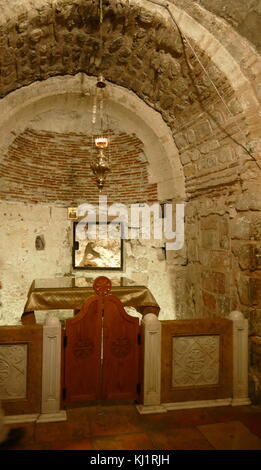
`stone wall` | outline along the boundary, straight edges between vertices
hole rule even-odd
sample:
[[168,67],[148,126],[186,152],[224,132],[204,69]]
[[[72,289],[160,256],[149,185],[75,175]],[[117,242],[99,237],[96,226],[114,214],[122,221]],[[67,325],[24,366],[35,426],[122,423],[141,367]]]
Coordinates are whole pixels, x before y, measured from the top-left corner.
[[175,300],[177,305],[176,312],[177,318],[224,317],[234,310],[242,311],[249,322],[250,348],[249,364],[250,376],[250,389],[251,399],[255,402],[260,402],[261,379],[260,374],[261,301],[261,267],[260,263],[261,215],[261,198],[260,191],[249,190],[243,192],[239,183],[212,192],[206,196],[202,195],[186,205],[186,221],[185,225],[187,249],[187,265],[179,266],[176,273],[176,287],[177,293]]
[[[71,258],[71,253],[69,239],[70,226],[65,209],[41,205],[34,205],[19,203],[9,203],[1,202],[1,246],[0,250],[1,274],[1,325],[16,324],[20,319],[25,303],[28,290],[34,278],[50,278],[62,275],[70,270]],[[45,242],[45,250],[37,251],[35,245],[36,237],[43,235]]]
[[193,291],[189,298],[187,316],[194,316],[197,312],[199,316],[225,316],[232,310],[242,310],[250,320],[251,332],[260,335],[260,241],[260,200],[251,198],[251,194],[245,194],[240,198],[240,190],[238,186],[234,186],[234,193],[231,187],[222,190],[222,194],[214,193],[206,198],[203,196],[198,200],[187,204],[186,211],[186,238],[188,250],[188,260],[189,268],[184,268],[188,274],[187,281]]

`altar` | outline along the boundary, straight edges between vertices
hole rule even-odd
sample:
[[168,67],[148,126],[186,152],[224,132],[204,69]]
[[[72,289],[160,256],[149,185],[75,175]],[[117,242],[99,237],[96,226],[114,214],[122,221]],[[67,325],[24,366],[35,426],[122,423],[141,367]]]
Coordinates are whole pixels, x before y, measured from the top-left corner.
[[[94,278],[90,277],[81,277],[70,276],[58,278],[34,280],[29,290],[27,299],[21,319],[22,324],[31,324],[36,323],[35,315],[35,311],[45,310],[72,309],[77,313],[83,304],[90,296],[94,295],[93,287]],[[137,284],[133,281],[125,277],[111,277],[112,287],[111,294],[115,296],[122,302],[125,307],[133,307],[142,315],[149,313],[159,314],[160,308],[158,304],[147,286]]]

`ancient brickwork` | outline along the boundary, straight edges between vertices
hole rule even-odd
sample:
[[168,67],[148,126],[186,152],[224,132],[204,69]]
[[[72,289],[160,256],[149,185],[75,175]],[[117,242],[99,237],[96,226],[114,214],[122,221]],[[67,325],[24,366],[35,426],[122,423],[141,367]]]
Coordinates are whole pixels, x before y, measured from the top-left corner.
[[248,154],[242,146],[246,143],[245,133],[246,126],[239,107],[235,104],[235,112],[239,113],[238,118],[231,116],[219,103],[206,110],[186,118],[178,128],[174,138],[180,153],[181,161],[183,165],[186,184],[186,190],[187,194],[194,198],[203,192],[211,190],[216,186],[232,183],[238,179],[238,171],[236,168],[240,163],[240,157],[246,159]]
[[[46,203],[55,202],[58,206],[85,203],[98,203],[99,194],[90,167],[91,162],[96,156],[91,136],[71,132],[67,134],[27,129],[23,133],[17,136],[1,164],[1,170],[4,176],[1,188],[1,196],[7,200],[17,200],[36,203]],[[138,138],[124,133],[116,134],[112,132],[110,136],[110,150],[111,172],[107,177],[107,183],[104,189],[108,198],[108,202],[134,203],[157,200],[157,185],[148,183],[147,164],[142,153],[142,143]]]

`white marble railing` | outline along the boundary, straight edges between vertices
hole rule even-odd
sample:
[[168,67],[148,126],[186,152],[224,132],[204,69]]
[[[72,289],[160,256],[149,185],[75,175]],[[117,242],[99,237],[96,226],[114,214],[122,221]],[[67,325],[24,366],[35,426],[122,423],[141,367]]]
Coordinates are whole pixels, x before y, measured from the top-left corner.
[[[155,315],[151,314],[147,314],[143,319],[142,323],[144,330],[144,387],[142,400],[142,404],[137,406],[138,410],[141,414],[156,412],[163,412],[170,410],[189,408],[231,405],[233,406],[246,405],[251,403],[248,396],[248,321],[241,312],[234,311],[229,314],[228,319],[233,322],[233,383],[232,396],[228,396],[227,398],[190,401],[185,401],[174,403],[161,403],[161,390],[160,386],[161,380],[161,323]],[[191,334],[195,335],[187,338],[196,338],[197,336],[193,330],[193,321],[191,321]],[[219,365],[219,356],[216,357],[218,371]],[[198,339],[207,337],[199,334]],[[172,362],[172,369],[176,365]],[[226,367],[225,363],[222,367]]]
[[248,320],[244,318],[243,314],[239,311],[232,311],[228,317],[229,319],[233,321],[233,393],[232,406],[246,405],[251,403],[248,396]]
[[54,316],[48,316],[43,328],[43,350],[42,373],[42,393],[41,414],[37,421],[39,422],[62,421],[66,419],[66,413],[64,410],[60,410],[61,390],[61,324],[58,318]]
[[167,411],[160,405],[161,401],[161,323],[155,314],[150,313],[145,315],[142,321],[142,326],[144,329],[144,366],[143,389],[143,393],[142,404],[137,406],[138,411],[142,414]]

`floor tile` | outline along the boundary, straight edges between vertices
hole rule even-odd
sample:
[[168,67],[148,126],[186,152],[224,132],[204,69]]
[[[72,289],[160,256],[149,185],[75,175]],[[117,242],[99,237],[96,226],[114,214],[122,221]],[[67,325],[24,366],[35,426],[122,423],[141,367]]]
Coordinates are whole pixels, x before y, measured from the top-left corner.
[[160,414],[140,415],[134,405],[119,404],[113,405],[95,404],[87,406],[82,405],[66,409],[68,420],[64,422],[35,424],[29,423],[8,427],[23,427],[25,431],[23,438],[13,449],[36,450],[99,450],[103,449],[114,450],[176,450],[243,449],[260,449],[261,435],[261,406],[218,407],[199,409],[177,410]]
[[154,450],[153,444],[149,437],[145,434],[139,433],[129,434],[111,436],[107,436],[97,437],[93,439],[94,447],[97,450]]
[[261,440],[261,412],[254,415],[249,413],[243,416],[242,416],[241,420],[244,425],[253,433],[256,434]]
[[21,424],[13,425],[8,425],[8,428],[12,429],[21,428],[23,429],[23,435],[19,442],[19,446],[22,446],[26,444],[33,443],[34,443],[34,437],[35,439],[34,432],[34,423],[25,423]]
[[49,441],[52,442],[56,440],[61,441],[72,439],[81,439],[90,436],[90,425],[87,421],[83,423],[65,421],[67,422],[51,423],[37,424],[35,431],[35,442],[45,442]]
[[203,409],[196,409],[180,410],[170,411],[165,414],[149,415],[145,415],[144,426],[148,429],[158,429],[165,430],[163,429],[171,430],[177,428],[188,427],[192,427],[200,425],[209,424],[216,422],[215,418],[209,413],[209,408]]
[[83,440],[65,441],[57,441],[52,444],[49,448],[49,450],[94,450],[93,444],[91,440],[89,439],[81,439]]
[[237,421],[241,421],[242,417],[247,416],[251,413],[251,407],[247,406],[223,406],[221,407],[217,406],[219,407],[214,407],[209,409],[209,416],[210,414],[213,421],[214,422],[212,423],[217,422]]
[[250,432],[248,428],[238,421],[233,421],[224,423],[219,423],[208,425],[198,426],[198,428],[215,449],[220,450],[261,450],[261,440],[254,434]]
[[179,428],[181,429],[176,429],[172,432],[158,432],[150,433],[149,435],[154,445],[154,448],[158,450],[213,450],[212,446],[202,434],[200,431],[194,428]]
[[90,419],[90,428],[91,436],[102,436],[116,434],[120,434],[140,432],[140,426],[137,419],[131,419],[131,416],[125,415],[123,411],[110,409],[98,409],[94,415]]

